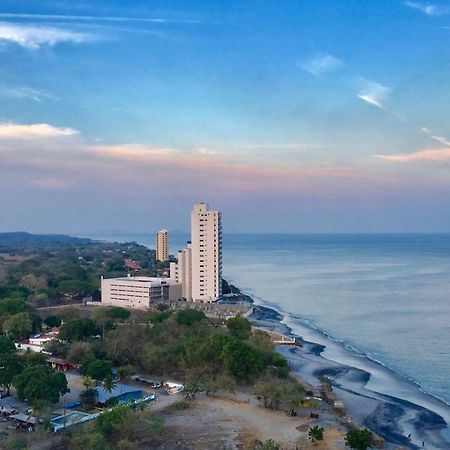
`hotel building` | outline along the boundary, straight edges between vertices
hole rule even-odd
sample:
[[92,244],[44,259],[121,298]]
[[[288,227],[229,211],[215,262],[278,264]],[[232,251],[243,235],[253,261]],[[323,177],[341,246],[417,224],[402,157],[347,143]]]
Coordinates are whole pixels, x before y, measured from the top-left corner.
[[163,262],[168,260],[168,231],[165,229],[161,229],[163,230],[158,231],[156,237],[156,259]]
[[192,301],[211,302],[215,301],[221,296],[222,280],[222,244],[221,213],[218,211],[209,211],[207,203],[195,203],[191,215],[191,254],[192,264],[191,268],[192,276],[191,281]]
[[182,297],[182,289],[181,284],[170,278],[140,277],[129,277],[111,278],[109,279],[101,278],[101,303],[106,306],[119,306],[127,308],[133,308],[144,309],[150,307],[150,303],[165,301],[176,301]]

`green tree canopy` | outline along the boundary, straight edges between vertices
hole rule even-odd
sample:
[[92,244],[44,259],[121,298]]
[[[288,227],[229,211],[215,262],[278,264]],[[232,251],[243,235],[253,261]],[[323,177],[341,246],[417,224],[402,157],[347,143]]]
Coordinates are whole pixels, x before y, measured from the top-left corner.
[[258,350],[242,341],[235,339],[230,339],[224,346],[221,354],[221,358],[227,371],[238,379],[247,381],[255,378],[262,372],[263,368],[262,358]]
[[29,314],[25,312],[21,312],[13,315],[6,319],[3,324],[3,331],[9,336],[16,341],[19,341],[28,337],[32,331],[33,326],[32,321]]
[[52,316],[49,316],[44,319],[44,323],[49,327],[52,328],[57,327],[61,325],[61,321],[60,317],[54,315],[50,315]]
[[249,339],[252,333],[251,328],[251,324],[246,318],[239,316],[228,319],[226,323],[231,335],[232,335],[239,339],[244,340]]
[[370,430],[366,429],[362,429],[352,428],[347,433],[345,439],[346,445],[351,448],[355,450],[365,450],[369,448],[373,448],[375,443],[373,434]]
[[40,365],[27,367],[21,374],[15,377],[13,382],[20,400],[27,400],[34,408],[39,409],[50,404],[58,402],[60,396],[68,392],[68,386],[66,376],[62,373],[54,370],[47,366]]
[[204,320],[206,317],[204,313],[200,311],[198,311],[194,309],[188,309],[184,310],[181,310],[177,312],[176,312],[175,316],[176,318],[176,322],[180,325],[191,326],[195,323]]
[[60,330],[59,335],[59,339],[70,342],[77,341],[81,341],[87,337],[95,335],[97,332],[97,328],[95,322],[88,318],[83,319],[76,319],[62,324]]
[[80,373],[83,375],[88,376],[96,380],[101,381],[111,375],[112,371],[112,366],[110,361],[104,360],[94,359],[90,359],[84,362],[83,362],[80,368]]
[[2,356],[9,355],[15,353],[16,349],[14,342],[11,338],[10,336],[2,335],[0,335],[0,359]]

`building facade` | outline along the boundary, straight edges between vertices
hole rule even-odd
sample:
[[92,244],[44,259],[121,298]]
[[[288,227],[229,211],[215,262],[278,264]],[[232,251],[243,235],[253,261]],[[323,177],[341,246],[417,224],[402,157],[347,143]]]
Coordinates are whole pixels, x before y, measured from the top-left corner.
[[192,299],[192,255],[191,242],[189,241],[186,247],[178,252],[178,258],[177,263],[171,261],[170,268],[170,277],[182,285],[182,298],[191,301]]
[[167,261],[169,256],[168,249],[168,231],[165,229],[161,229],[163,230],[158,231],[156,237],[156,259],[160,261]]
[[140,277],[129,277],[111,278],[109,279],[101,278],[101,302],[106,306],[119,306],[127,308],[131,308],[144,309],[150,307],[151,303],[166,301],[176,301],[182,297],[182,291],[181,284],[170,278]]
[[218,211],[209,211],[207,203],[195,203],[191,215],[191,288],[193,301],[210,302],[216,301],[221,296],[222,282],[222,242],[221,213]]

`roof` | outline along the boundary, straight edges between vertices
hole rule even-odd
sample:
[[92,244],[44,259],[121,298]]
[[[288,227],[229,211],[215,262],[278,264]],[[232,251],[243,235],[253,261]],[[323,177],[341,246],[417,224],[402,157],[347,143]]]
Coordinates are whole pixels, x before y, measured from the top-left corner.
[[19,414],[11,415],[10,418],[23,422],[34,424],[36,423],[36,418],[25,414],[23,413],[17,413]]
[[131,379],[141,381],[150,383],[155,382],[161,383],[164,381],[160,378],[144,375],[139,374],[131,376]]
[[122,384],[116,384],[114,389],[110,392],[106,391],[102,386],[98,386],[95,388],[98,394],[98,403],[105,403],[110,399],[119,397],[125,394],[136,393],[142,393],[142,390],[133,386],[126,385]]

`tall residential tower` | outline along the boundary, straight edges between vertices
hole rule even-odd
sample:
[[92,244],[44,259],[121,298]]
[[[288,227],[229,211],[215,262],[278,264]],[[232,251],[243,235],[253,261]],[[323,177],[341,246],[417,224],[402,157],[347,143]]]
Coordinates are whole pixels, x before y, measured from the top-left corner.
[[222,244],[221,213],[218,211],[209,211],[207,203],[195,203],[193,209],[191,216],[191,253],[192,265],[191,274],[192,280],[191,284],[192,298],[195,301],[210,302],[216,301],[221,295],[222,283]]
[[168,231],[165,229],[161,229],[163,230],[158,231],[156,237],[156,259],[160,261],[167,261],[168,259]]

